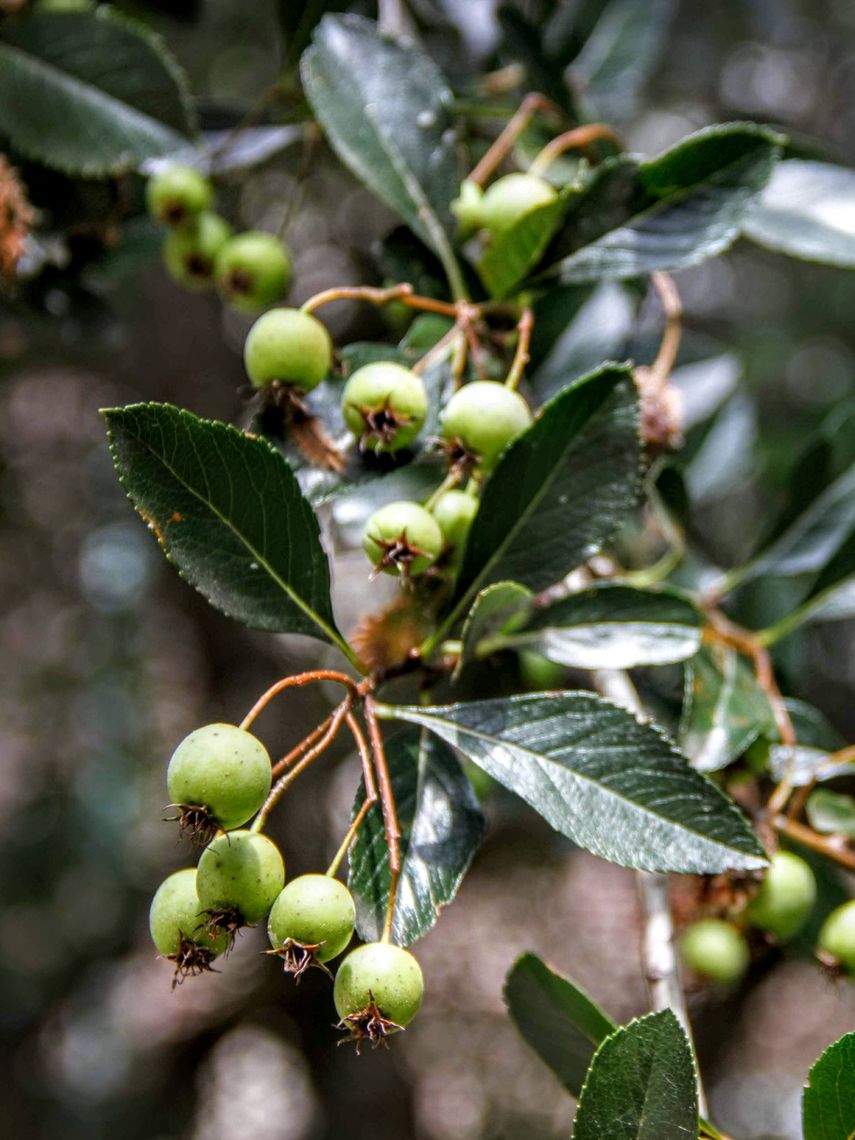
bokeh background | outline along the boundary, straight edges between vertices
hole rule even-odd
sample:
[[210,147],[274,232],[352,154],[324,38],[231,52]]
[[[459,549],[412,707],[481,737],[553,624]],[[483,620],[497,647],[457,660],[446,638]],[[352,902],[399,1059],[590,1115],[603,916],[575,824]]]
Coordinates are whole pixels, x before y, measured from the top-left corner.
[[[487,803],[490,833],[459,896],[418,949],[429,985],[424,1012],[388,1053],[336,1048],[330,990],[320,975],[290,986],[263,949],[263,931],[248,931],[221,972],[170,991],[170,972],[147,941],[147,904],[160,879],[189,858],[162,817],[165,763],[181,736],[210,719],[237,720],[275,676],[322,659],[308,640],[251,634],[216,613],[169,568],[114,478],[97,409],[140,399],[169,400],[203,415],[237,420],[243,413],[240,349],[248,322],[170,283],[157,258],[158,235],[140,222],[132,245],[89,265],[77,279],[49,266],[27,303],[0,297],[0,1066],[3,1132],[20,1140],[369,1140],[557,1140],[568,1133],[574,1105],[518,1037],[503,1008],[502,980],[518,952],[532,948],[583,985],[619,1021],[646,1010],[638,962],[639,918],[633,875],[574,851],[518,804],[495,794]],[[721,348],[738,381],[717,435],[691,479],[698,498],[692,524],[707,559],[725,567],[741,556],[780,497],[786,471],[808,432],[855,394],[855,274],[787,261],[742,243],[726,257],[677,275],[691,334]],[[836,160],[855,164],[855,9],[849,0],[681,0],[644,105],[624,130],[631,147],[651,154],[709,122],[744,118],[775,123],[818,142]],[[855,1024],[855,987],[830,983],[806,957],[769,958],[737,994],[691,996],[704,1072],[716,1120],[743,1140],[796,1140],[800,1086],[818,1051]],[[289,210],[288,241],[295,256],[294,302],[330,285],[373,279],[372,248],[393,221],[320,147],[298,193],[299,146],[222,185],[229,213],[240,224],[276,230]],[[118,4],[156,26],[185,65],[209,126],[234,124],[277,77],[282,62],[272,1],[202,0],[198,3]],[[344,828],[355,780],[353,764],[341,755],[310,773],[275,825],[293,874],[325,865]],[[821,625],[788,641],[778,659],[788,690],[816,703],[850,740],[855,726],[852,625]],[[412,6],[428,22],[441,10],[448,24],[428,38],[455,78],[512,61],[491,0],[420,0]],[[326,693],[281,702],[258,723],[270,748],[285,747],[322,717]],[[346,628],[367,600],[364,564],[342,552],[336,572],[336,601]],[[338,342],[392,335],[375,314],[341,304],[327,313]],[[654,305],[635,332],[656,330]],[[591,22],[603,4],[575,4]],[[97,213],[101,189],[92,186],[86,207]]]

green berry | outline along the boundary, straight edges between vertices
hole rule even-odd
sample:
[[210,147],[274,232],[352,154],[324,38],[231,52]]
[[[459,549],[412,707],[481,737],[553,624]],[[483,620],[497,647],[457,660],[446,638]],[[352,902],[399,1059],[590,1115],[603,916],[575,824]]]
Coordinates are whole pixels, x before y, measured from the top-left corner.
[[351,894],[345,885],[332,877],[320,874],[305,874],[288,883],[273,904],[268,921],[268,933],[272,947],[279,951],[291,972],[299,973],[311,962],[325,963],[340,954],[352,939],[355,922],[355,905]]
[[166,168],[151,176],[146,187],[146,200],[149,213],[157,221],[172,226],[182,226],[211,207],[213,199],[213,189],[208,179],[193,167],[175,165]]
[[451,203],[451,209],[458,221],[460,236],[465,238],[474,232],[482,224],[481,211],[484,193],[480,185],[466,178],[461,184],[459,197]]
[[831,958],[848,974],[855,974],[855,899],[838,907],[830,913],[820,930],[818,938],[818,949]]
[[363,549],[374,566],[388,573],[411,577],[421,574],[436,561],[443,548],[444,542],[441,529],[432,515],[417,503],[408,501],[395,501],[381,508],[368,519],[363,536]]
[[733,925],[723,920],[711,918],[692,923],[684,932],[681,939],[681,948],[684,961],[693,972],[703,979],[723,985],[735,984],[743,977],[749,965],[750,955],[747,943],[741,932]]
[[249,332],[244,346],[244,360],[247,373],[253,385],[262,388],[275,381],[309,390],[317,386],[326,376],[332,365],[333,351],[331,339],[324,325],[312,315],[293,308],[276,308],[266,313],[255,322]]
[[237,726],[216,723],[201,727],[188,735],[178,746],[172,756],[167,771],[167,786],[171,802],[182,809],[182,827],[198,832],[210,826],[228,831],[240,826],[252,817],[262,805],[271,787],[271,762],[267,750],[257,738]]
[[532,650],[520,650],[518,658],[520,674],[527,689],[531,691],[545,691],[559,688],[563,685],[566,674],[565,667]]
[[474,381],[457,390],[449,401],[442,416],[442,434],[452,447],[460,447],[483,470],[490,471],[505,447],[532,423],[532,415],[524,399],[515,391],[495,381]]
[[193,291],[206,290],[212,283],[216,257],[230,236],[231,230],[227,222],[216,213],[202,212],[190,220],[183,228],[174,230],[169,233],[164,244],[163,251],[166,268],[176,282]]
[[498,179],[487,188],[480,203],[479,212],[479,224],[494,233],[499,233],[510,228],[522,217],[534,209],[557,200],[558,194],[554,187],[547,181],[535,175],[522,173],[512,173]]
[[152,901],[149,918],[151,937],[159,953],[173,961],[176,966],[176,983],[186,974],[196,974],[210,968],[211,961],[229,948],[229,936],[223,933],[216,934],[213,938],[209,935],[204,914],[197,893],[195,868],[189,868],[172,873],[159,887]]
[[259,231],[248,231],[231,238],[220,250],[215,263],[216,286],[222,298],[236,309],[247,312],[257,312],[269,306],[282,297],[291,280],[291,261],[283,243],[272,234]]
[[469,530],[478,510],[479,502],[476,496],[460,490],[450,490],[443,493],[432,506],[431,512],[438,523],[443,534],[446,549],[450,550],[452,562],[456,564],[460,560]]
[[424,990],[423,975],[418,962],[406,949],[386,943],[370,943],[355,949],[342,962],[336,975],[334,990],[334,1002],[343,1026],[357,1039],[367,1037],[373,1041],[381,1040],[390,1033],[412,1021],[421,1006]]
[[359,441],[361,448],[379,453],[397,451],[409,445],[417,436],[423,424],[428,407],[427,393],[420,377],[406,368],[394,362],[380,361],[365,365],[354,372],[347,382],[342,395],[342,410],[346,424]]
[[758,893],[751,901],[746,910],[746,918],[751,925],[772,935],[781,943],[792,939],[804,925],[809,917],[816,900],[817,889],[814,875],[809,865],[799,857],[786,851],[778,851],[772,858],[764,880]]
[[218,835],[202,853],[197,872],[197,889],[202,908],[214,917],[223,916],[222,926],[238,926],[258,922],[267,914],[284,885],[285,871],[283,859],[277,847],[266,836],[246,830],[241,830]]

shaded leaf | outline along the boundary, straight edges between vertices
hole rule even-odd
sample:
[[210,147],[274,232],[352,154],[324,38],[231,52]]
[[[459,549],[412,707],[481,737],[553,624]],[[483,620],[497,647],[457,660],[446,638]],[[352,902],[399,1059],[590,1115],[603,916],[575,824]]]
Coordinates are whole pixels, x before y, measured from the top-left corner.
[[746,236],[763,246],[798,258],[846,267],[855,267],[855,171],[822,162],[788,159],[778,165],[762,194],[747,214],[743,227]]
[[571,981],[555,972],[535,954],[526,953],[516,961],[507,976],[504,993],[509,1012],[519,1031],[528,1044],[553,1071],[564,1086],[575,1097],[579,1096],[595,1049],[615,1029],[615,1025],[591,999]]
[[400,719],[426,727],[526,801],[558,831],[596,855],[625,866],[649,870],[714,873],[726,870],[762,867],[766,859],[752,831],[734,804],[713,784],[691,768],[669,740],[654,725],[638,722],[630,713],[588,692],[534,694],[442,706],[380,706],[384,717]]
[[234,129],[205,131],[199,144],[187,142],[165,156],[144,160],[139,168],[142,173],[151,174],[170,165],[177,164],[194,166],[207,174],[217,174],[248,169],[265,162],[289,146],[299,142],[304,138],[304,128],[298,125],[271,126],[245,127],[236,133]]
[[114,174],[137,167],[143,160],[176,151],[191,126],[182,72],[159,38],[146,27],[103,6],[92,12],[35,12],[23,20],[4,23],[0,37],[0,129],[23,155],[67,172],[92,176]]
[[253,628],[309,634],[342,645],[332,617],[328,561],[320,543],[318,522],[285,459],[266,440],[249,437],[230,425],[204,420],[166,404],[139,404],[105,411],[112,455],[123,485],[136,508],[185,578],[221,611]]
[[802,1117],[804,1140],[850,1140],[855,1132],[855,1033],[849,1033],[830,1046],[819,1058],[811,1068],[802,1101]]
[[[483,837],[485,822],[472,788],[457,759],[447,746],[427,732],[411,731],[392,738],[387,745],[387,756],[402,835],[401,846],[402,866],[392,925],[392,941],[407,946],[426,933],[435,923],[441,908],[452,900]],[[370,810],[349,855],[349,885],[356,901],[358,934],[366,941],[378,940],[382,934],[389,899],[390,873],[380,804]],[[355,803],[357,809],[365,799],[362,787]]]
[[644,665],[662,665],[681,661],[696,654],[701,644],[700,614],[685,596],[667,588],[643,590],[611,583],[603,583],[532,611],[525,623],[512,633],[487,636],[480,646],[481,654],[503,647],[533,650],[565,666],[587,669],[626,669]]
[[573,1140],[697,1140],[699,1129],[696,1073],[691,1047],[685,1032],[673,1012],[666,1009],[634,1021],[617,1030],[604,1041],[595,1054],[581,1096],[574,1124]]
[[[805,806],[806,815],[811,827],[815,830],[824,833],[843,835],[851,839],[855,837],[855,800],[852,796],[836,793],[826,789],[818,789],[810,795]],[[848,767],[850,773],[855,772],[851,763]]]
[[485,287],[493,297],[503,297],[512,291],[538,263],[556,230],[566,207],[567,196],[563,194],[557,198],[527,211],[508,228],[492,235],[488,248],[477,264],[478,272]]
[[505,631],[510,626],[518,626],[532,593],[526,588],[514,582],[497,582],[480,592],[475,599],[463,627],[462,638],[461,666],[476,656],[478,644]]

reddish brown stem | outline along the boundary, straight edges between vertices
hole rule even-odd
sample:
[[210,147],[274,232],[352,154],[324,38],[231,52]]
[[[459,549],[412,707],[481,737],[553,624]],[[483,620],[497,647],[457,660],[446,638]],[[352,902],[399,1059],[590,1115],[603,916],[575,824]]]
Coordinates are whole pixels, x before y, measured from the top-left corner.
[[840,837],[820,835],[807,826],[785,816],[776,816],[773,820],[773,826],[780,832],[795,842],[824,855],[849,870],[855,871],[855,854],[848,842]]
[[272,686],[259,698],[240,724],[241,728],[246,730],[270,701],[279,693],[289,688],[296,687],[301,687],[307,684],[324,681],[334,681],[344,685],[353,696],[357,696],[357,684],[352,678],[336,670],[314,670],[281,679]]
[[364,710],[373,756],[383,814],[386,839],[389,850],[389,858],[390,868],[394,876],[400,872],[400,854],[399,850],[400,832],[389,770],[380,729],[373,707],[373,699],[368,695],[364,702]]
[[523,311],[517,326],[518,332],[518,340],[514,358],[505,383],[506,387],[516,390],[529,359],[529,351],[534,321],[533,311],[527,307]]
[[531,93],[526,95],[519,107],[485,154],[471,172],[467,179],[482,187],[508,154],[516,141],[538,111],[557,111],[555,104],[545,96],[539,93]]
[[561,154],[569,150],[589,148],[596,141],[608,141],[614,144],[618,150],[623,149],[622,141],[612,127],[603,123],[593,123],[574,128],[557,136],[548,143],[533,160],[529,169],[531,173],[542,175]]
[[335,713],[331,713],[325,720],[314,729],[297,745],[274,765],[272,769],[272,775],[274,779],[279,777],[315,743],[326,731],[332,723]]

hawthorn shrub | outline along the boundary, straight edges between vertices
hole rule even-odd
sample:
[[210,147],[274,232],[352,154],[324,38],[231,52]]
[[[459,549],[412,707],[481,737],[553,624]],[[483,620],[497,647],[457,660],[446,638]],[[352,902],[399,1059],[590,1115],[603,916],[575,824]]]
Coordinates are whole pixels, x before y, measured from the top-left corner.
[[[721,402],[705,369],[678,384],[683,309],[672,274],[723,254],[741,237],[796,258],[855,268],[855,174],[771,124],[732,121],[696,130],[656,155],[627,151],[618,124],[670,9],[611,0],[583,43],[571,20],[529,24],[517,9],[502,9],[524,46],[508,67],[449,80],[421,38],[337,5],[284,5],[283,23],[300,68],[262,98],[259,116],[280,98],[283,125],[239,122],[215,144],[196,133],[193,102],[176,61],[147,27],[102,5],[0,4],[0,136],[9,155],[0,166],[0,266],[10,294],[36,296],[48,260],[35,254],[46,219],[29,205],[38,170],[112,186],[110,245],[148,211],[160,228],[166,270],[190,291],[212,290],[246,319],[244,412],[237,425],[213,421],[161,402],[104,409],[112,458],[128,497],[180,575],[222,613],[254,630],[309,636],[326,646],[324,665],[271,681],[248,712],[198,729],[175,749],[167,784],[180,834],[198,845],[198,863],[168,877],[152,902],[151,935],[178,983],[205,985],[209,969],[232,969],[228,950],[246,925],[267,924],[272,954],[297,981],[311,966],[329,976],[343,1041],[393,1046],[431,988],[412,949],[453,900],[485,834],[483,804],[500,784],[576,846],[638,873],[646,919],[643,959],[652,1012],[621,1027],[570,979],[531,953],[508,965],[506,1004],[523,1037],[577,1099],[576,1140],[723,1136],[708,1116],[688,1022],[684,987],[730,987],[818,930],[815,967],[844,982],[855,966],[854,902],[829,907],[816,878],[855,868],[855,801],[846,789],[855,752],[781,675],[777,651],[806,624],[853,616],[855,473],[851,411],[832,414],[793,460],[789,495],[736,566],[713,565],[690,518],[692,483],[685,460],[712,439]],[[389,210],[390,227],[364,285],[331,281],[300,305],[287,303],[292,271],[285,216],[282,233],[239,232],[221,183],[298,138],[298,178],[323,145]],[[288,881],[281,851],[263,830],[284,793],[341,738],[353,747],[353,809],[330,867]],[[845,1140],[855,1132],[855,1033],[831,1044],[810,1072],[802,1106],[805,1140]],[[337,552],[354,541],[337,524],[342,509],[360,520],[365,580],[382,573],[394,580],[395,596],[345,637],[330,599]],[[261,711],[321,683],[339,694],[324,718],[276,761],[250,730]],[[587,336],[595,305],[616,294],[630,314],[650,299],[662,318],[653,350],[628,359],[620,327]],[[337,345],[324,323],[326,306],[348,299],[379,311],[395,334]],[[758,624],[744,620],[746,591],[773,580],[779,608]]]

